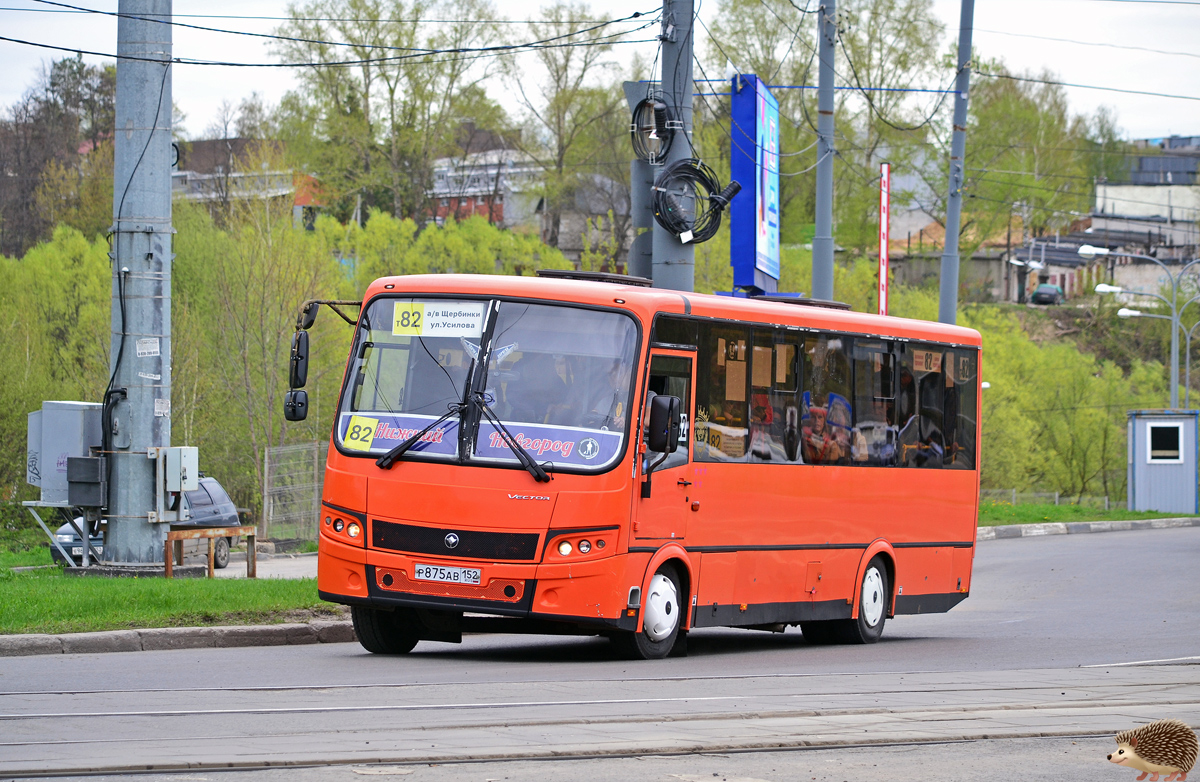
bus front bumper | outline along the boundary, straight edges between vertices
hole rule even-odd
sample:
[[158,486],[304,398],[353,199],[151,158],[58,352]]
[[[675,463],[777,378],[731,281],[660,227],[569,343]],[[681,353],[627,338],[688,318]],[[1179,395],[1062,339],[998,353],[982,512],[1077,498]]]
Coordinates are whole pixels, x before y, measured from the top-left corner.
[[[399,607],[456,613],[483,614],[573,625],[594,630],[636,630],[640,611],[626,607],[630,587],[640,585],[645,566],[644,556],[621,554],[584,562],[545,564],[484,563],[417,556],[352,547],[322,536],[319,541],[318,588],[321,599],[335,603],[373,607]],[[417,564],[435,563],[450,568],[480,570],[480,585],[447,583],[415,579],[412,574]]]

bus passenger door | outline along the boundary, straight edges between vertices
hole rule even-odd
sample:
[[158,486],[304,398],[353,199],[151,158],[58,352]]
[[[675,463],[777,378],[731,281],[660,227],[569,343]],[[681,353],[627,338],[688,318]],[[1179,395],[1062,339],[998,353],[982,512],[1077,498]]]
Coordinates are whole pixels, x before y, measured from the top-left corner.
[[[647,450],[641,455],[639,477],[642,484],[633,528],[635,538],[666,540],[684,538],[693,495],[691,456],[692,440],[691,427],[694,416],[692,391],[695,380],[694,353],[672,350],[653,350],[651,356],[648,382],[643,399],[643,442],[649,407],[649,398],[653,395],[668,395],[680,398],[683,415],[679,445],[675,452],[667,455]],[[649,493],[646,497],[646,469],[652,465]]]

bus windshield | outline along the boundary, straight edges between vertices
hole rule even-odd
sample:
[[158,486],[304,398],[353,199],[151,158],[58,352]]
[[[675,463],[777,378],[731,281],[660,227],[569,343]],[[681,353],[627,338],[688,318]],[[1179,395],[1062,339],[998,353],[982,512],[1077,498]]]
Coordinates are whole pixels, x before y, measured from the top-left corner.
[[[374,300],[363,314],[340,407],[336,435],[342,449],[373,456],[384,453],[449,413],[453,414],[419,438],[406,456],[501,464],[518,463],[494,417],[538,463],[552,462],[555,468],[606,469],[623,450],[630,413],[631,382],[637,351],[637,328],[631,317],[619,313],[559,305],[522,302],[381,297]],[[490,415],[470,415],[467,405],[470,388],[480,389]],[[465,438],[459,436],[465,420],[478,422]],[[464,455],[460,443],[470,443]]]

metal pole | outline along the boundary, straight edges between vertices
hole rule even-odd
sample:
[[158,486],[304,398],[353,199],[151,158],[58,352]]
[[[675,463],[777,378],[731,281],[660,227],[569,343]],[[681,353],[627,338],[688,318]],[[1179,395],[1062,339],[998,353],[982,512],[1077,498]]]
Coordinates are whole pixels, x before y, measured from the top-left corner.
[[812,245],[812,297],[818,299],[834,299],[834,241],[832,235],[833,209],[834,109],[834,63],[837,28],[836,19],[836,0],[827,0],[820,7],[818,21],[819,36],[818,47],[819,68],[818,79],[818,129],[816,179],[815,233]]
[[[665,0],[662,13],[662,87],[666,102],[670,105],[677,121],[681,122],[664,162],[664,168],[677,162],[694,156],[692,140],[693,66],[693,36],[694,0]],[[687,291],[694,290],[694,245],[682,243],[679,238],[655,222],[653,228],[652,251],[652,277],[655,287]]]
[[[1178,310],[1176,308],[1176,297],[1174,289],[1172,298],[1171,335],[1171,355],[1170,370],[1171,376],[1170,405],[1173,410],[1179,408],[1179,375],[1178,334],[1181,327]],[[1175,287],[1173,280],[1173,288]]]
[[961,9],[957,75],[949,175],[946,229],[946,238],[941,263],[939,310],[939,322],[954,324],[956,319],[959,267],[959,252],[958,243],[961,220],[962,190],[964,175],[965,138],[967,116],[974,0],[962,0]]
[[147,448],[170,445],[171,363],[171,141],[172,95],[169,61],[172,55],[171,26],[154,20],[171,21],[172,0],[120,0],[118,19],[113,247],[112,328],[111,355],[114,388],[126,388],[127,397],[116,404],[112,414],[112,444],[108,524],[103,554],[110,563],[158,563],[163,557],[166,527],[151,522],[149,514],[155,507],[155,460],[147,458]]

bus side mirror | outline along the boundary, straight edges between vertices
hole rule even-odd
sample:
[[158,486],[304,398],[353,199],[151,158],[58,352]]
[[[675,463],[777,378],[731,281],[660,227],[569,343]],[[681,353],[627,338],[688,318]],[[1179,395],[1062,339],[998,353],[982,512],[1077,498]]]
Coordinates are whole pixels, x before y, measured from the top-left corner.
[[673,453],[679,446],[682,424],[681,401],[678,397],[662,395],[657,395],[652,399],[649,420],[649,430],[647,436],[647,446],[649,450],[665,454]]
[[294,389],[286,392],[284,403],[284,412],[286,421],[302,421],[307,418],[308,402],[307,392],[301,389]]
[[308,368],[309,346],[309,336],[307,331],[297,331],[294,335],[292,342],[289,371],[289,382],[290,388],[295,389],[303,388],[306,384]]
[[305,331],[311,328],[315,322],[320,304],[316,302],[309,302],[304,308],[301,314],[300,324],[300,328]]

